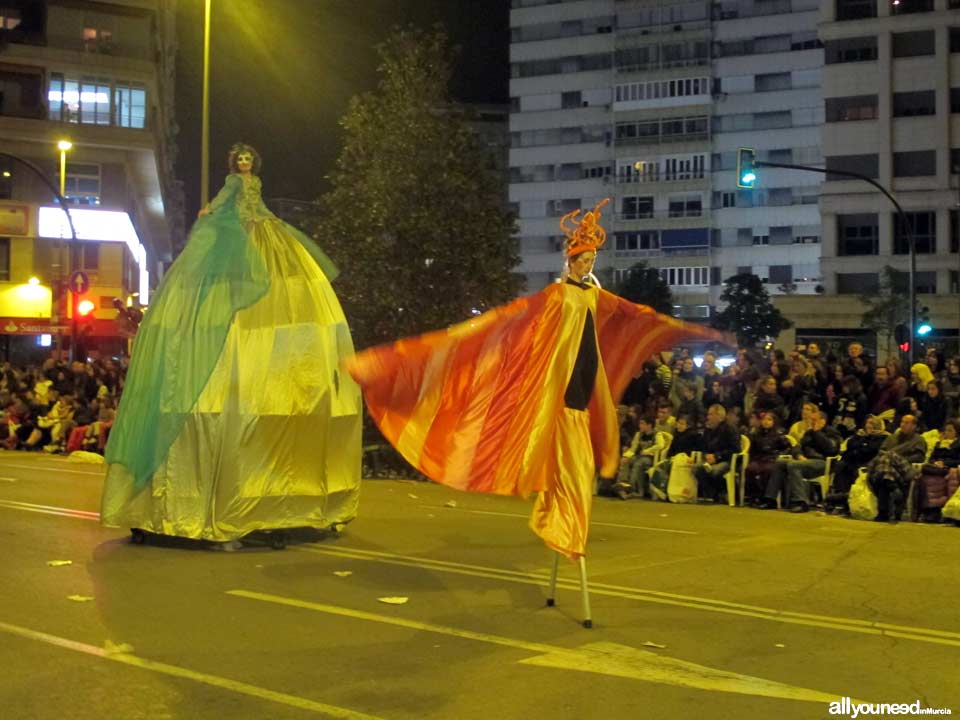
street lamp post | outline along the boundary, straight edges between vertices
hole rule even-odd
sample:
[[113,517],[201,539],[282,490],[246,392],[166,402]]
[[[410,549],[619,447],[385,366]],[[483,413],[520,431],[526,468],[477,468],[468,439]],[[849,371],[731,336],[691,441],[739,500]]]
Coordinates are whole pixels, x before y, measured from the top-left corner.
[[[66,289],[64,249],[64,238],[62,232],[58,249],[59,266],[57,276],[56,315],[56,322],[59,327],[62,318],[66,316],[68,293]],[[57,147],[60,153],[60,169],[59,182],[60,196],[65,199],[66,163],[66,156],[68,151],[72,149],[73,145],[71,141],[64,139],[57,142]],[[73,355],[76,341],[76,318],[73,318],[73,325],[71,337],[71,355]],[[62,332],[58,330],[56,337],[56,348],[58,352],[62,352],[63,344]],[[66,264],[70,265],[70,258],[73,251],[72,244],[70,249],[67,253]],[[66,275],[70,275],[68,267]]]
[[205,4],[204,13],[203,75],[202,96],[202,130],[201,153],[201,207],[205,207],[209,199],[209,76],[210,32],[211,0],[204,0]]
[[862,174],[851,171],[819,168],[811,166],[761,161],[755,161],[755,167],[773,167],[814,172],[826,175],[836,175],[858,179],[866,182],[878,189],[893,205],[907,235],[909,250],[909,273],[908,277],[910,314],[909,329],[909,349],[908,358],[912,366],[916,353],[915,341],[916,327],[916,286],[915,282],[916,268],[916,241],[912,224],[897,200],[890,192],[874,179]]

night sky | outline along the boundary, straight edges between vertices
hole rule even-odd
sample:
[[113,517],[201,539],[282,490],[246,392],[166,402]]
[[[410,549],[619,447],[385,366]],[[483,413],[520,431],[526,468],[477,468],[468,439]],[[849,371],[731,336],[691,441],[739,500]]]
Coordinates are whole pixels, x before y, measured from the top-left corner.
[[[323,176],[331,170],[339,151],[339,121],[352,95],[375,88],[377,57],[374,48],[394,26],[414,23],[426,29],[440,22],[461,52],[452,90],[456,99],[469,102],[506,102],[508,89],[509,0],[213,0],[211,31],[211,196],[223,185],[226,152],[237,139],[254,144],[262,154],[265,198],[316,199],[327,187]],[[199,207],[203,9],[203,0],[183,0],[179,2],[176,113],[179,126],[177,176],[184,182],[189,225]]]

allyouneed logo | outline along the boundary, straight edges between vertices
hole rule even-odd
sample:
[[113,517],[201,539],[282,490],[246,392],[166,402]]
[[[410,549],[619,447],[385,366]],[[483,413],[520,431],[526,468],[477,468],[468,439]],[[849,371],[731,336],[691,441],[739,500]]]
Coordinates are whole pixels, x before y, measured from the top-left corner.
[[936,708],[922,707],[919,700],[909,703],[853,703],[850,697],[845,697],[838,701],[831,702],[829,706],[829,714],[834,715],[841,715],[856,718],[867,715],[952,715],[951,708]]

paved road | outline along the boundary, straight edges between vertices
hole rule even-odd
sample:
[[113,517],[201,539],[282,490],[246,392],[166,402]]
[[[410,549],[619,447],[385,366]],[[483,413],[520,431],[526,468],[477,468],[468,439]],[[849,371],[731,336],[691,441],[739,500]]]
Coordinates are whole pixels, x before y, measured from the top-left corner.
[[[530,501],[461,494],[433,484],[367,480],[359,519],[338,536],[277,551],[257,546],[226,554],[177,544],[134,546],[122,532],[100,528],[96,516],[101,485],[99,467],[34,454],[0,453],[0,717],[5,719],[402,718],[561,720],[568,718],[827,718],[829,701],[844,695],[870,702],[913,702],[960,711],[960,686],[955,679],[960,649],[960,528],[866,523],[809,514],[804,516],[736,508],[597,500],[588,561],[595,628],[582,629],[574,566],[562,565],[558,608],[543,606],[550,555],[525,526]],[[404,606],[378,602],[384,596],[407,596]]]

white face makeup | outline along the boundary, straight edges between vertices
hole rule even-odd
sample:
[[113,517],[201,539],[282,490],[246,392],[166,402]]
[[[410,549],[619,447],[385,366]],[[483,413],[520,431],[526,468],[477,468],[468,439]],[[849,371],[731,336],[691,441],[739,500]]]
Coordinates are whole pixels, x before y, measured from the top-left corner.
[[236,157],[236,162],[237,166],[240,171],[247,171],[251,169],[253,164],[253,155],[249,152],[241,152]]

